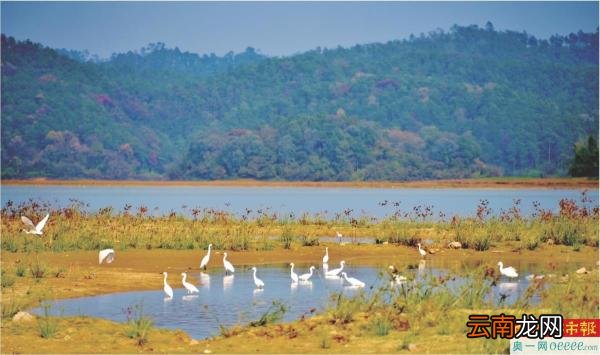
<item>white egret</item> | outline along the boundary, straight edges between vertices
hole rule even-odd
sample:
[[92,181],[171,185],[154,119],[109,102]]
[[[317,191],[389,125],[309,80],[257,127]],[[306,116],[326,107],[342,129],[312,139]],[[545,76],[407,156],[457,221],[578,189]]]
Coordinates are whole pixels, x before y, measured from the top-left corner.
[[326,247],[326,250],[325,255],[322,259],[322,263],[325,264],[327,264],[329,259],[328,251],[328,247]]
[[164,278],[164,285],[163,289],[168,298],[172,298],[173,296],[173,290],[169,284],[168,286],[167,279],[167,272],[163,272]]
[[194,293],[198,293],[199,291],[194,285],[188,282],[186,282],[187,275],[186,271],[181,273],[182,277],[182,284],[187,291],[188,294]]
[[340,263],[340,268],[337,268],[326,272],[326,276],[338,276],[339,273],[342,272],[343,268],[344,268],[345,262],[343,259]]
[[294,283],[297,283],[298,281],[298,276],[294,271],[294,263],[290,263],[291,268],[290,272],[291,278]]
[[422,250],[421,245],[420,243],[416,244],[418,245],[418,250],[421,257],[425,257],[427,254],[427,253],[423,248]]
[[42,231],[49,218],[49,214],[48,214],[36,225],[34,225],[32,221],[27,217],[25,216],[21,216],[21,219],[24,224],[28,227],[28,229],[24,229],[23,231],[28,234],[42,235]]
[[336,232],[336,233],[339,243],[343,242],[342,241],[342,239],[343,235],[337,231]]
[[210,257],[211,250],[212,244],[209,244],[208,247],[208,251],[206,255],[202,258],[200,265],[200,269],[202,269],[206,270],[206,267],[209,261]]
[[407,279],[405,276],[400,275],[398,270],[392,265],[391,265],[387,268],[391,270],[390,271],[392,278],[392,283],[400,284],[408,280]]
[[344,272],[342,272],[341,275],[351,286],[358,287],[364,287],[365,285],[365,283],[355,278],[349,277],[346,276],[348,275]]
[[530,281],[535,279],[536,280],[541,280],[545,278],[545,275],[541,274],[539,275],[531,274],[527,276],[526,275],[526,279]]
[[106,261],[106,263],[111,263],[113,262],[115,257],[115,253],[113,249],[104,249],[99,252],[99,264],[102,264],[103,261]]
[[235,272],[235,268],[233,266],[230,262],[226,260],[228,254],[225,251],[223,258],[223,263],[225,270],[226,275],[228,275],[228,273],[233,273]]
[[309,268],[309,273],[301,274],[303,275],[298,276],[299,280],[304,281],[309,281],[309,280],[313,274],[313,272],[315,269],[314,265]]
[[253,274],[254,281],[256,288],[264,288],[264,282],[256,276],[257,268],[252,266]]
[[501,274],[510,278],[514,278],[518,277],[518,274],[515,268],[513,267],[508,267],[504,268],[503,265],[503,264],[500,260],[498,263],[499,269]]

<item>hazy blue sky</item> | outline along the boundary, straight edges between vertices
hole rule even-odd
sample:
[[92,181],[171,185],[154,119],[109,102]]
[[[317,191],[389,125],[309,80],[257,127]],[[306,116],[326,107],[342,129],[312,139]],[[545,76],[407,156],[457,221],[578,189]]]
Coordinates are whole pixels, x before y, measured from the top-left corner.
[[489,20],[499,29],[524,30],[540,38],[547,38],[555,33],[566,34],[580,30],[593,31],[598,27],[598,2],[494,2],[460,3],[456,2],[400,3],[255,3],[163,2],[159,3],[127,2],[73,2],[51,3],[2,1],[1,8],[2,32],[20,39],[29,39],[55,48],[84,49],[106,58],[112,53],[138,49],[151,42],[165,42],[167,46],[198,53],[215,53],[221,55],[231,50],[238,52],[250,45],[269,55],[286,55],[318,47],[348,46],[359,43],[378,42],[407,37],[411,32],[416,35],[440,28],[447,30],[454,24],[464,25],[475,24],[482,26]]

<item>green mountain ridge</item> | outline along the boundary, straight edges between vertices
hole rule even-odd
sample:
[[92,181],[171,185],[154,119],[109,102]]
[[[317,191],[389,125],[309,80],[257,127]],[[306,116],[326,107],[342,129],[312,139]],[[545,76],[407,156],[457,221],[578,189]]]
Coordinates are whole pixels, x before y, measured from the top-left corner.
[[501,175],[565,175],[576,142],[598,134],[598,33],[580,33],[540,40],[523,33],[470,26],[454,27],[448,32],[440,31],[409,39],[334,49],[319,49],[287,57],[266,57],[249,48],[243,53],[222,56],[201,56],[154,44],[136,52],[114,55],[109,61],[85,61],[75,53],[69,54],[2,35],[2,178],[197,179],[220,179],[243,178],[297,180],[402,180],[432,178],[458,178]]

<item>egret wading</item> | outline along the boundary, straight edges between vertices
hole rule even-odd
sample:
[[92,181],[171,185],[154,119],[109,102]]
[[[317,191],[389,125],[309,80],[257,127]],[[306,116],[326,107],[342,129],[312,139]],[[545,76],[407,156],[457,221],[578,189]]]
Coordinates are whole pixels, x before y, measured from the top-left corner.
[[202,258],[200,265],[200,269],[202,269],[206,270],[206,267],[210,259],[210,256],[212,244],[209,244],[208,247],[208,251],[206,255]]
[[299,276],[298,277],[300,281],[309,281],[309,280],[312,276],[315,269],[315,267],[314,266],[310,266],[309,271],[309,273],[306,273]]
[[345,272],[342,272],[341,275],[351,286],[358,287],[364,287],[365,285],[365,283],[355,278],[350,277],[349,278]]
[[345,262],[343,259],[340,263],[340,268],[337,268],[326,272],[326,276],[338,276],[343,269],[345,264]]
[[227,275],[230,273],[234,273],[235,271],[235,269],[231,262],[227,261],[226,259],[228,254],[225,251],[223,258],[223,263],[225,271],[226,276]]
[[187,275],[185,271],[181,273],[182,277],[182,284],[187,291],[188,294],[194,293],[198,293],[199,291],[194,285],[188,282],[186,282]]
[[173,296],[173,290],[169,284],[167,282],[167,276],[168,276],[167,272],[163,272],[164,277],[163,284],[164,284],[163,289],[168,298],[172,298]]
[[501,274],[510,278],[514,278],[518,277],[518,274],[515,268],[513,267],[503,267],[503,264],[500,260],[498,263],[499,269]]
[[256,267],[252,267],[253,273],[253,277],[256,288],[257,288],[261,289],[264,288],[264,284],[265,285],[263,281],[256,276],[257,270],[257,268]]
[[418,245],[418,250],[421,257],[425,257],[427,254],[427,253],[423,248],[422,250],[421,245],[420,243],[416,244]]
[[291,268],[290,273],[291,278],[294,284],[298,282],[298,276],[294,271],[294,263],[290,263]]

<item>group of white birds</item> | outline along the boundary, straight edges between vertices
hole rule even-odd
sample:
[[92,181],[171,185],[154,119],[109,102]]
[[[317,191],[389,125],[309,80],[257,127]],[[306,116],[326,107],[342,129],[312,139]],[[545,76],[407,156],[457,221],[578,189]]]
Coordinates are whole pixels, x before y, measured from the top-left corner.
[[[325,278],[338,278],[342,277],[351,287],[365,287],[365,283],[355,278],[349,276],[343,271],[345,264],[344,259],[340,263],[340,267],[335,269],[329,270],[328,264],[329,258],[328,247],[325,247],[325,254],[322,259]],[[292,262],[290,265],[290,277],[293,284],[303,283],[308,283],[316,270],[315,266],[310,266],[309,272],[299,275],[294,271],[295,264]],[[235,273],[235,268],[231,262],[227,260],[228,255],[226,251],[223,255],[223,265],[226,276]],[[188,294],[198,293],[200,291],[193,285],[186,281],[187,274],[185,272],[181,274],[182,276],[182,283]],[[173,298],[173,290],[167,281],[168,273],[163,271],[163,290],[168,298]],[[257,276],[258,269],[252,266],[253,278],[256,289],[263,289],[266,283]],[[209,244],[207,254],[201,259],[200,268],[205,270],[210,260],[212,244]],[[111,248],[101,251],[100,262],[101,263],[106,253],[112,253],[114,259],[114,252]]]
[[[337,278],[342,277],[350,286],[357,287],[364,287],[365,283],[353,277],[348,277],[347,273],[343,271],[345,263],[344,259],[340,263],[340,267],[330,270],[328,266],[329,258],[328,247],[325,247],[325,254],[322,259],[324,274],[326,278]],[[49,214],[46,215],[36,226],[27,216],[21,216],[21,220],[28,228],[23,230],[26,234],[42,235],[44,228],[49,218]],[[294,272],[294,263],[291,262],[290,276],[293,283],[304,282],[309,282],[316,268],[311,266],[308,273],[299,275]],[[115,258],[115,250],[110,249],[104,249],[99,252],[99,264],[105,263],[112,263]],[[518,273],[514,267],[505,267],[501,261],[498,264],[500,273],[505,276],[511,278],[518,278]],[[185,272],[181,273],[182,284],[189,294],[200,292],[194,285],[186,281],[187,275]],[[167,282],[168,273],[163,271],[163,288],[166,295],[171,298],[173,297],[173,289]],[[223,264],[226,276],[235,272],[233,264],[227,260],[227,251],[223,255]],[[254,281],[256,288],[261,289],[265,288],[265,284],[257,275],[257,267],[252,267]],[[200,268],[205,270],[209,262],[211,253],[212,244],[209,244],[207,254],[201,259]],[[393,282],[400,283],[406,281],[406,277],[399,275],[395,267],[389,266],[392,272]],[[417,246],[419,254],[422,258],[426,257],[427,253],[418,242]],[[341,243],[342,234],[336,231],[336,234]]]

